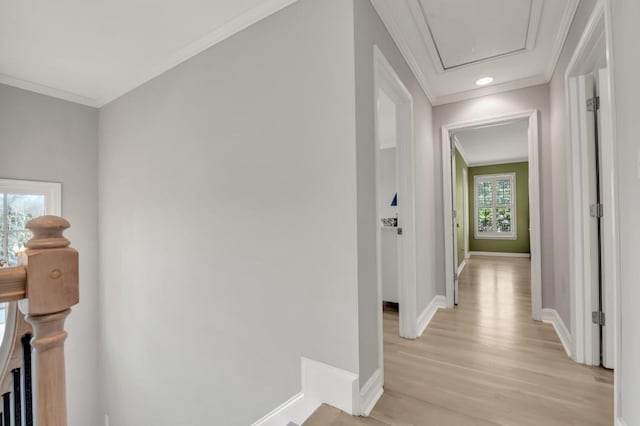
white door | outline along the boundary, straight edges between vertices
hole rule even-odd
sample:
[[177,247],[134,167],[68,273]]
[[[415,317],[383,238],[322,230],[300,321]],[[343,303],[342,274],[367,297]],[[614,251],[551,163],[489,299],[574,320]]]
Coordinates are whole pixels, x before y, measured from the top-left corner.
[[[615,201],[615,194],[613,190],[613,185],[601,184],[600,198],[603,205],[603,216],[601,220],[601,239],[602,267],[601,298],[600,309],[604,313],[605,323],[601,330],[602,335],[601,344],[601,364],[607,368],[614,368],[615,359],[614,354],[614,281],[616,277],[615,260],[611,258],[617,251],[615,245],[615,221],[612,213]],[[614,153],[612,148],[613,126],[610,119],[611,115],[611,97],[609,91],[609,70],[602,69],[597,72],[597,93],[599,100],[599,104],[597,125],[599,135],[601,182],[614,182],[614,169],[608,165],[613,164]]]
[[611,157],[614,153],[602,149],[602,140],[611,136],[611,123],[604,122],[600,118],[610,116],[604,112],[611,109],[608,93],[608,77],[607,70],[600,70],[591,75],[586,75],[580,78],[582,85],[585,142],[585,154],[588,159],[588,186],[589,192],[588,206],[590,219],[586,233],[590,243],[590,263],[588,272],[592,304],[593,320],[591,324],[592,342],[592,358],[607,368],[613,368],[613,316],[607,317],[607,312],[613,312],[613,299],[611,285],[607,285],[615,272],[607,253],[613,253],[613,233],[608,231],[612,226],[613,216],[605,214],[605,204],[613,200],[613,190],[602,182],[612,180],[604,177],[604,172],[613,173],[613,170],[607,170],[603,166],[607,161],[606,155]]
[[453,212],[452,216],[453,248],[453,257],[454,297],[454,305],[458,305],[458,293],[459,295],[458,286],[458,254],[457,231],[458,218],[457,216],[462,214],[462,212],[456,212],[457,200],[457,196],[456,192],[457,188],[455,149],[454,136],[450,135],[451,151],[451,169],[452,195],[451,193]]

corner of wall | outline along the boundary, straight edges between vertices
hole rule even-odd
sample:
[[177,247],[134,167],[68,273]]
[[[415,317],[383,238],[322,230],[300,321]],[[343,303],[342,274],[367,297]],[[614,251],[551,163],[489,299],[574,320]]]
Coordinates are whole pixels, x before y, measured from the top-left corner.
[[321,404],[330,405],[352,415],[359,415],[363,413],[360,407],[364,407],[366,413],[370,412],[382,393],[382,376],[381,371],[377,370],[360,392],[359,378],[357,374],[320,362],[302,357],[301,362],[301,391],[252,424],[252,426],[281,426],[290,422],[300,425],[306,421]]
[[417,318],[417,329],[418,331],[417,336],[420,337],[424,332],[438,309],[442,308],[446,308],[446,297],[441,295],[436,295],[429,304]]
[[555,309],[544,308],[542,311],[542,320],[543,322],[551,324],[554,328],[561,342],[568,357],[572,358],[573,339],[569,331],[564,322],[558,313]]

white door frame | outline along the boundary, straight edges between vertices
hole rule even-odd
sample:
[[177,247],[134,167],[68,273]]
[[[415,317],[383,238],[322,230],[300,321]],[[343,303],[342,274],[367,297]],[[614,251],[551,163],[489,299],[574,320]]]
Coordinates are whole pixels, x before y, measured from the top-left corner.
[[463,262],[469,257],[469,225],[470,227],[469,216],[470,213],[469,208],[469,202],[468,173],[468,169],[463,168],[462,172],[463,184],[463,235],[464,251],[465,259]]
[[453,191],[451,173],[451,149],[450,136],[451,132],[459,129],[524,118],[528,118],[529,122],[528,139],[529,186],[530,234],[531,268],[531,284],[532,318],[540,321],[542,317],[541,266],[540,201],[539,166],[539,150],[538,109],[520,112],[500,115],[462,122],[447,124],[442,127],[441,140],[442,146],[443,182],[444,201],[443,206],[445,242],[445,282],[447,306],[453,308],[454,280],[453,226],[452,201],[450,195]]
[[603,211],[602,234],[605,255],[602,263],[603,291],[606,305],[607,323],[612,325],[614,374],[615,390],[614,395],[616,416],[618,412],[619,380],[619,332],[620,328],[619,305],[619,251],[617,161],[615,138],[613,87],[612,37],[610,19],[610,0],[599,0],[565,72],[567,115],[571,123],[568,133],[569,144],[567,154],[568,175],[569,217],[573,219],[569,230],[571,309],[572,320],[571,329],[574,343],[571,357],[576,361],[590,365],[599,365],[598,348],[599,342],[594,337],[591,313],[595,303],[589,270],[592,241],[584,235],[590,223],[588,187],[584,184],[589,180],[589,169],[585,149],[583,112],[579,83],[582,76],[594,71],[594,62],[598,56],[604,56],[609,76],[600,94],[601,103],[609,106],[600,111],[601,126],[600,133],[602,196]]
[[[403,232],[398,238],[399,325],[399,336],[406,338],[417,338],[416,276],[417,264],[416,258],[415,189],[413,97],[378,47],[374,45],[374,91],[376,110],[375,118],[376,169],[378,162],[378,154],[380,143],[378,124],[378,116],[379,94],[381,90],[396,104],[396,115],[397,137],[396,152],[399,225]],[[378,339],[380,368],[383,369],[383,329],[382,306],[381,257],[381,228],[378,222],[376,228],[377,241],[378,293]],[[376,207],[379,204],[376,190]],[[379,178],[376,170],[376,185]]]

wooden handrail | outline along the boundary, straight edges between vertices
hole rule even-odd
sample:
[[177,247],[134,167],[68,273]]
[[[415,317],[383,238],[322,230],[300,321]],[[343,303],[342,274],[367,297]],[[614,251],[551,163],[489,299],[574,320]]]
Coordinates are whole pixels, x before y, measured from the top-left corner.
[[25,266],[14,266],[16,267],[4,268],[0,268],[0,303],[14,301],[24,299],[26,292],[27,272]]
[[78,252],[69,246],[69,241],[62,234],[70,225],[65,219],[54,216],[42,216],[29,221],[25,227],[33,232],[33,237],[27,244],[27,250],[19,258],[20,266],[0,269],[0,302],[25,299],[20,306],[25,315],[25,319],[33,327],[33,338],[31,342],[33,350],[34,388],[35,392],[34,417],[38,426],[67,426],[64,344],[68,333],[64,330],[64,321],[71,311],[71,307],[79,303],[78,262]]

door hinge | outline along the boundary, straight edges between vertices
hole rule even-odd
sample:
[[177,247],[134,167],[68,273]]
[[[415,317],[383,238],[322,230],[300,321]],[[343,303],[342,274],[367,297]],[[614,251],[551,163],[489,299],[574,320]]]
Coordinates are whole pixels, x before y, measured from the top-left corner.
[[603,312],[592,312],[592,322],[597,325],[604,326],[605,326],[606,323],[605,318],[605,313]]
[[399,227],[397,229],[397,235],[403,235],[403,228]]
[[600,109],[600,100],[598,95],[587,100],[587,111],[591,112],[596,111]]
[[602,218],[603,216],[603,205],[599,203],[595,203],[597,204],[592,204],[590,207],[590,216],[596,218]]

